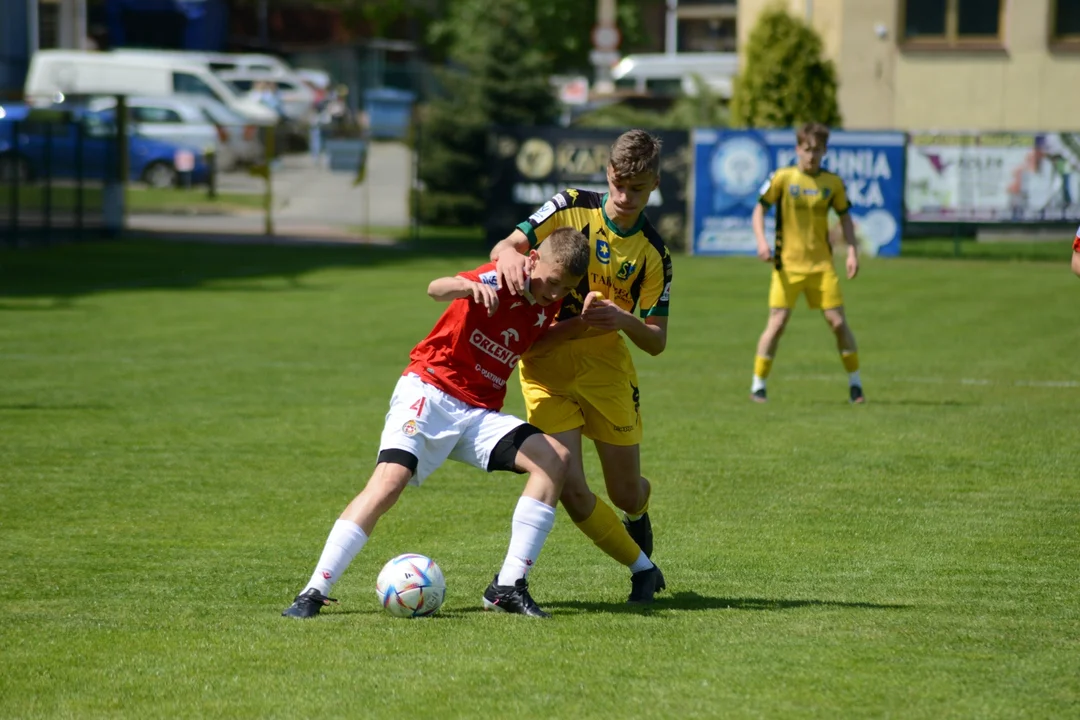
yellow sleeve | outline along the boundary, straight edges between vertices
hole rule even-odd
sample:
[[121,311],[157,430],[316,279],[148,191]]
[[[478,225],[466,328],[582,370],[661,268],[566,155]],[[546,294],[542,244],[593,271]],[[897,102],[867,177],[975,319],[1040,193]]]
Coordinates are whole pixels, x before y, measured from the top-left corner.
[[658,316],[667,317],[669,313],[670,291],[673,273],[671,258],[666,246],[660,245],[661,249],[653,247],[645,266],[645,276],[638,305],[640,317]]
[[574,198],[569,195],[569,190],[557,194],[538,209],[525,221],[516,226],[529,238],[530,248],[534,248],[556,229],[568,224],[565,216],[574,202]]
[[759,191],[759,203],[766,207],[770,207],[779,201],[782,196],[785,183],[782,176],[779,172],[773,172],[763,184]]
[[837,176],[833,194],[831,200],[832,207],[838,215],[845,215],[850,209],[850,203],[846,194],[846,189],[843,180]]

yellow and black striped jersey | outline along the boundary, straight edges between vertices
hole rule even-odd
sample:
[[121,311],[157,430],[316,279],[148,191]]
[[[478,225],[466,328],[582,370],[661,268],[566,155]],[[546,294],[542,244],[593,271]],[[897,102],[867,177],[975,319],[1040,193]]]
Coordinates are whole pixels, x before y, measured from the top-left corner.
[[797,166],[778,168],[762,187],[759,202],[766,207],[776,205],[775,232],[775,269],[801,273],[823,272],[832,265],[832,250],[828,238],[828,212],[831,207],[840,215],[847,213],[850,207],[843,181],[838,175],[822,170],[813,175],[802,172]]
[[597,291],[627,311],[634,312],[635,307],[642,318],[668,316],[672,263],[665,243],[643,213],[630,231],[623,232],[608,218],[604,209],[607,194],[584,190],[569,189],[556,195],[517,227],[528,236],[531,247],[536,247],[557,228],[569,226],[580,230],[588,238],[592,252],[589,269],[580,286],[563,300],[559,321],[581,314],[583,301],[590,291]]

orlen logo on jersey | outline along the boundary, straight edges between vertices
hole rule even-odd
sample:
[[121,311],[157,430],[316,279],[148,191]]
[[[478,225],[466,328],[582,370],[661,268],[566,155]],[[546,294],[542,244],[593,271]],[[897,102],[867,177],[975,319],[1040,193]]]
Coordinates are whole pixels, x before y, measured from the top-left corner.
[[474,330],[471,335],[470,339],[470,343],[485,353],[499,361],[504,363],[511,367],[515,366],[520,358],[520,356],[509,349],[497,343],[478,330]]

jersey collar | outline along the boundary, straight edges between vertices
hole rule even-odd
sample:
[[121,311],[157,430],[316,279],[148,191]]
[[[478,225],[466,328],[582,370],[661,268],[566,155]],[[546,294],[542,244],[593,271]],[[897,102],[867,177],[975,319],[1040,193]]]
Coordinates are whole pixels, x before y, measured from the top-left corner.
[[610,193],[605,193],[602,200],[601,207],[602,216],[608,229],[620,237],[629,237],[639,232],[645,223],[645,217],[644,212],[640,213],[637,221],[629,231],[623,232],[618,227],[608,216],[606,212],[606,203]]
[[531,276],[527,276],[525,284],[522,292],[522,296],[527,300],[528,300],[530,304],[535,305],[537,301],[531,291]]

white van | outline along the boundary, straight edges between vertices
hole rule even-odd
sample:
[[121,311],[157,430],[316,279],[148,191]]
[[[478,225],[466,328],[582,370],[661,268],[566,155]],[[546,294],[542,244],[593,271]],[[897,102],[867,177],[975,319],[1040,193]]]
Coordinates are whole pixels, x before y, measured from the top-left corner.
[[120,48],[112,51],[117,54],[147,56],[170,57],[177,61],[205,66],[213,72],[231,71],[280,74],[285,75],[294,73],[290,65],[281,59],[272,55],[256,53],[226,53],[128,48]]
[[725,98],[731,98],[733,79],[738,70],[738,57],[736,53],[656,53],[652,54],[634,54],[623,57],[612,69],[612,77],[617,87],[631,89],[639,93],[695,95],[698,89],[693,76],[699,76],[711,90]]
[[58,95],[80,97],[99,95],[168,96],[180,93],[201,95],[212,97],[255,124],[269,125],[278,122],[277,113],[254,99],[239,96],[231,88],[203,66],[181,62],[175,57],[107,52],[60,50],[38,50],[31,59],[24,90],[27,102],[36,104],[56,102]]

